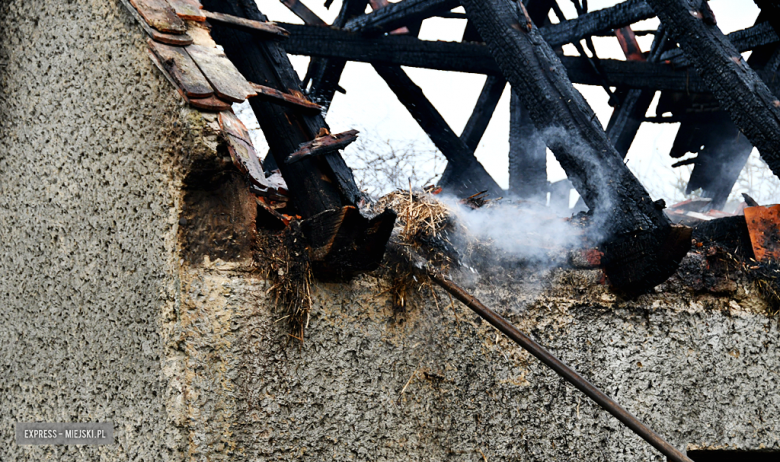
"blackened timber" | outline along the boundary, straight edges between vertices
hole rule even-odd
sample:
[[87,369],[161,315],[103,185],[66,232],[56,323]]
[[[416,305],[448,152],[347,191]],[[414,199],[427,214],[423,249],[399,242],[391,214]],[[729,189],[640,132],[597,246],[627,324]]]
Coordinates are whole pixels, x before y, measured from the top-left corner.
[[686,190],[686,195],[698,189],[702,190],[701,196],[712,199],[709,208],[717,210],[722,210],[734,185],[752,150],[753,146],[735,126],[726,113],[720,111],[713,114],[701,114],[699,120],[683,122],[676,138],[673,148],[678,147],[679,143],[683,141],[683,133],[691,133],[694,142],[698,145],[684,148],[685,151],[698,152],[698,156],[692,160],[694,165]]
[[397,3],[390,4],[369,14],[353,18],[346,23],[344,30],[359,31],[365,34],[379,34],[391,31],[403,26],[409,25],[436,15],[447,12],[461,5],[459,0],[404,0]]
[[[546,202],[546,194],[548,187],[546,165],[546,147],[544,139],[538,131],[515,91],[511,91],[510,108],[509,147],[509,192],[521,198]],[[570,206],[567,201],[566,208]]]
[[[764,160],[776,175],[780,175],[780,103],[759,76],[745,61],[734,46],[716,25],[698,18],[691,14],[689,2],[682,0],[648,0],[671,35],[678,43],[699,74],[719,101],[721,108],[729,114],[737,127],[759,151]],[[709,9],[705,1],[700,8]]]
[[333,135],[328,133],[320,136],[309,142],[302,144],[297,151],[288,156],[286,163],[290,163],[297,162],[310,156],[319,156],[337,151],[346,147],[357,139],[359,131],[355,130],[350,130],[346,132]]
[[488,76],[472,113],[460,137],[469,149],[476,151],[478,145],[490,121],[506,85],[506,81],[503,77],[495,76]]
[[[514,4],[509,0],[461,0],[470,20],[474,23],[504,75],[518,94],[534,123],[587,205],[594,213],[594,219],[605,235],[601,247],[604,252],[604,268],[612,284],[620,290],[631,292],[646,290],[666,280],[675,270],[690,247],[690,232],[673,228],[661,209],[661,204],[654,203],[645,189],[626,166],[599,125],[595,114],[569,80],[564,66],[527,15],[521,3]],[[655,446],[674,460],[687,460],[678,452]]]
[[761,10],[766,16],[768,20],[776,32],[776,33],[780,35],[780,4],[775,0],[754,0],[755,3]]
[[248,19],[226,14],[204,10],[201,10],[204,16],[213,22],[225,24],[225,25],[255,34],[258,34],[264,38],[284,39],[289,34],[284,29],[274,24],[264,21],[248,20]]
[[[722,210],[752,150],[753,146],[735,126],[727,113],[721,110],[700,112],[693,108],[711,107],[719,108],[713,95],[687,95],[679,92],[674,94],[664,93],[662,100],[670,99],[675,102],[671,106],[672,114],[683,119],[670,153],[671,157],[678,158],[689,152],[698,153],[697,157],[689,160],[694,164],[686,190],[686,195],[701,188],[701,196],[712,199],[707,208],[718,210]],[[746,62],[752,67],[769,67],[768,71],[771,71],[773,57],[780,51],[780,47],[770,45],[755,49]],[[767,12],[763,10],[757,19],[756,24],[767,24]],[[659,100],[659,112],[663,103]]]
[[[768,20],[767,22],[761,22],[749,28],[733,32],[727,35],[728,38],[737,50],[741,53],[778,42],[780,38]],[[660,58],[661,61],[669,61],[674,67],[680,67],[691,65],[683,52],[679,47],[665,52]]]
[[[511,195],[515,195],[520,198],[546,202],[546,194],[549,189],[546,168],[546,145],[515,92],[511,89],[510,96],[509,151],[508,155],[509,191]],[[556,2],[550,0],[528,0],[524,3],[529,16],[534,23],[544,26],[549,24],[549,14]],[[566,188],[565,210],[569,208],[569,188]],[[553,205],[554,197],[551,196],[550,205]]]
[[303,20],[307,25],[324,26],[328,25],[299,0],[281,0],[281,2],[297,16]]
[[[259,98],[251,98],[250,104],[267,139],[269,146],[287,184],[294,204],[304,218],[315,215],[325,210],[356,204],[360,194],[349,169],[339,155],[333,155],[318,159],[305,159],[298,163],[288,164],[284,162],[288,155],[296,151],[301,144],[313,140],[326,124],[320,114],[308,115],[289,107]],[[258,41],[251,34],[214,22],[211,35],[223,47],[226,54],[246,78],[256,83],[284,92],[292,90],[300,92],[298,78],[283,49],[275,41]],[[266,20],[251,0],[203,0],[204,7],[223,13],[262,21]]]
[[[473,153],[477,148],[480,141],[487,127],[504,90],[506,86],[506,80],[501,76],[487,76],[486,80],[470,117],[460,136],[460,137]],[[474,41],[483,42],[475,28],[468,22],[462,40],[464,42],[470,42]]]
[[648,18],[654,17],[655,13],[645,0],[628,0],[611,7],[602,9],[585,14],[573,19],[542,27],[539,30],[544,38],[550,46],[554,47],[577,41],[595,34],[623,27]]
[[[576,41],[589,36],[625,26],[626,25],[656,16],[645,0],[629,0],[612,7],[601,9],[561,23],[545,26],[540,29],[545,39],[553,47]],[[347,22],[345,30],[360,31],[366,34],[376,34],[390,31],[407,24],[441,14],[460,5],[460,0],[404,0],[363,16],[357,17]],[[534,18],[534,13],[528,13]]]
[[400,67],[374,64],[375,69],[437,147],[448,160],[449,178],[443,179],[443,185],[455,193],[461,195],[469,195],[479,191],[486,190],[496,196],[500,196],[502,191],[492,178],[474,156],[472,151],[466,145],[451,129],[443,118],[433,106],[425,97],[422,91],[408,76]]
[[[301,227],[320,223],[323,216],[342,216],[341,220],[328,220],[332,234],[326,237],[318,236],[317,242],[328,241],[328,246],[320,247],[310,240],[308,248],[316,276],[349,278],[359,272],[374,269],[379,265],[396,217],[393,211],[387,210],[372,219],[364,218],[355,206],[362,197],[350,170],[337,150],[323,156],[310,156],[290,164],[283,162],[302,145],[328,132],[321,114],[306,115],[295,109],[253,97],[250,104],[265,135],[272,153],[288,187],[294,206],[304,218]],[[212,30],[213,39],[224,48],[225,52],[245,77],[261,85],[298,95],[302,94],[298,78],[284,50],[274,41],[258,40],[248,33],[215,23]],[[253,0],[204,0],[205,6],[223,13],[258,21],[266,21]]]
[[[607,135],[620,155],[625,158],[644,118],[655,94],[655,90],[645,89],[623,89],[620,96],[620,104],[615,108],[606,128]],[[622,40],[627,41],[624,53],[630,61],[638,62],[647,61],[652,63],[657,62],[666,45],[666,40],[663,28],[659,27],[648,57],[644,58],[636,53],[638,46],[630,28],[622,32]]]
[[534,23],[545,25],[545,18],[548,18],[549,13],[553,6],[556,0],[524,0],[523,2],[527,12]]
[[299,110],[306,111],[310,113],[319,114],[322,110],[322,106],[315,104],[304,97],[288,94],[272,88],[250,82],[250,85],[255,92],[257,97],[271,100],[298,108]]
[[[282,45],[288,53],[315,57],[336,58],[350,61],[399,65],[413,67],[492,75],[502,75],[485,44],[436,41],[427,41],[407,36],[364,37],[357,33],[329,28],[290,24],[279,24],[290,32],[290,37]],[[693,69],[676,69],[666,64],[600,59],[601,76],[594,71],[587,58],[567,56],[560,56],[571,82],[589,85],[600,85],[605,81],[609,86],[655,90],[670,90],[694,93],[705,93],[709,91],[707,86]],[[774,89],[780,90],[780,80],[767,80]],[[759,75],[764,76],[763,71],[758,71]]]
[[[312,60],[306,75],[310,79],[311,85],[309,91],[309,96],[315,102],[322,105],[327,111],[334,96],[336,91],[340,89],[339,84],[340,79],[347,61],[346,59],[334,57],[325,57],[325,60]],[[350,18],[363,14],[369,0],[343,0],[340,12],[332,26],[336,28],[342,28]]]

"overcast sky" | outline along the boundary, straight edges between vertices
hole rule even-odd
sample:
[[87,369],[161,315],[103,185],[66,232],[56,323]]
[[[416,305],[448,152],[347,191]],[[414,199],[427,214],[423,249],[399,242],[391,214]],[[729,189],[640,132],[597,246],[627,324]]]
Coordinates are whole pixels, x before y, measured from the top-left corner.
[[[337,93],[326,119],[333,133],[353,128],[361,130],[363,139],[374,142],[384,142],[401,147],[414,143],[423,152],[436,150],[425,134],[368,63],[348,63],[339,84],[347,90],[346,94]],[[643,182],[653,196],[675,202],[684,197],[675,185],[686,179],[690,168],[672,169],[668,154],[678,126],[674,124],[645,124],[641,128],[629,152],[628,165]],[[456,133],[460,133],[467,122],[485,79],[482,75],[411,68],[405,68],[409,75],[421,88]],[[477,157],[497,182],[505,189],[508,185],[508,153],[509,93],[508,86],[476,152]],[[727,33],[752,26],[758,14],[758,9],[752,0],[710,0],[710,5],[723,32]],[[459,19],[432,18],[424,21],[420,36],[424,40],[460,41],[467,21]],[[603,88],[576,84],[605,127],[612,112]],[[280,22],[303,23],[277,0],[256,0],[260,10],[272,20]],[[594,38],[597,53],[603,58],[625,59],[615,37]],[[305,4],[329,24],[339,12],[340,0],[336,0],[328,11],[319,0],[304,0]],[[548,179],[553,182],[565,177],[565,173],[548,152]],[[760,175],[759,180],[771,196],[780,184],[770,175]],[[309,59],[305,57],[289,56],[300,76],[304,75]],[[620,2],[614,0],[589,0],[589,8],[594,11]],[[635,24],[634,30],[655,30],[659,24],[657,18]],[[577,17],[572,2],[560,1],[566,18]],[[643,50],[649,50],[652,35],[637,38]],[[578,55],[573,46],[569,45],[563,48],[566,55]],[[259,151],[265,153],[264,141],[257,139]],[[351,156],[349,147],[345,153],[348,163]],[[649,110],[653,115],[655,102]]]

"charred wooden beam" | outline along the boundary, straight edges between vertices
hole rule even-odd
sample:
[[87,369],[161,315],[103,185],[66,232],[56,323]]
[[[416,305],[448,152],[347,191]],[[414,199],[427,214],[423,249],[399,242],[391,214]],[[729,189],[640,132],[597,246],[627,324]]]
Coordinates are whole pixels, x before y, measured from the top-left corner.
[[[671,109],[672,114],[682,120],[670,153],[672,158],[680,158],[689,152],[698,154],[695,158],[685,160],[694,165],[686,190],[686,195],[700,188],[702,197],[712,199],[708,207],[717,210],[722,210],[752,150],[753,146],[735,126],[728,114],[721,110],[713,95],[688,95],[680,92],[672,94],[667,92],[663,94],[659,104],[659,111]],[[775,57],[780,54],[780,48],[776,44],[756,48],[746,62],[752,67],[763,67],[768,71],[776,70]],[[768,24],[766,11],[762,11],[757,20],[757,24]],[[672,167],[682,164],[679,162]]]
[[688,152],[698,153],[697,157],[687,160],[694,165],[686,190],[686,194],[702,188],[702,197],[712,198],[708,208],[719,210],[723,208],[733,187],[753,148],[751,144],[734,125],[727,113],[720,112],[704,114],[694,120],[684,121],[678,131],[672,150],[672,157],[679,157]]
[[777,1],[773,0],[753,0],[756,4],[766,16],[768,20],[774,29],[777,34],[780,35],[780,5]]
[[475,151],[490,121],[506,85],[506,81],[503,77],[495,76],[488,76],[472,113],[460,136],[460,138],[470,150]]
[[[727,35],[728,39],[740,53],[753,50],[760,47],[777,43],[780,39],[769,21],[762,21],[749,28],[733,32]],[[684,52],[679,48],[674,48],[663,53],[659,61],[668,61],[677,68],[691,65]]]
[[557,0],[524,0],[523,2],[527,12],[535,24],[546,25],[545,19],[548,18],[549,13],[556,1]]
[[[623,88],[620,95],[620,103],[611,116],[607,126],[606,133],[620,155],[625,158],[652,101],[656,91],[648,89],[627,89]],[[636,53],[638,46],[635,39],[629,34],[630,28],[626,29],[622,40],[627,42],[624,52],[630,61],[656,63],[664,49],[666,41],[662,28],[659,29],[647,59]],[[634,55],[634,59],[629,58]]]
[[[279,24],[292,34],[283,46],[288,53],[308,56],[337,58],[351,61],[399,65],[413,67],[493,75],[502,75],[485,44],[435,41],[426,41],[407,36],[363,37],[357,33],[327,28],[288,24]],[[671,90],[695,93],[705,93],[710,90],[693,69],[677,69],[661,63],[631,62],[606,59],[600,60],[602,75],[597,74],[585,57],[561,56],[561,60],[572,82],[590,85],[601,85],[604,81],[611,86],[655,90]],[[767,80],[773,88],[780,90],[780,81]],[[766,75],[758,70],[760,76]]]
[[346,147],[357,139],[359,131],[355,130],[350,130],[346,132],[333,135],[328,133],[322,135],[309,142],[302,144],[297,151],[293,153],[287,158],[286,163],[290,163],[297,162],[310,156],[319,156],[340,150]]
[[[546,165],[546,147],[544,139],[538,131],[515,91],[511,91],[510,110],[509,147],[509,192],[521,198],[545,202],[548,187]],[[568,208],[568,201],[565,207]]]
[[[423,93],[399,66],[374,66],[375,69],[437,147],[448,160],[448,164],[439,183],[454,194],[469,195],[477,191],[488,190],[495,195],[500,195],[500,188],[473,155],[473,149],[469,149],[462,140],[455,136],[451,129],[435,108],[427,99]],[[392,6],[385,0],[379,0],[372,4],[376,12]],[[421,20],[413,24],[406,23],[411,28],[410,35],[414,36],[418,33]]]
[[[354,181],[351,171],[337,151],[323,156],[310,156],[297,162],[288,164],[284,161],[303,144],[312,141],[327,127],[321,114],[307,114],[295,108],[264,99],[252,98],[250,104],[265,135],[272,153],[288,187],[293,204],[303,217],[310,220],[330,211],[354,207],[362,196]],[[292,94],[301,94],[299,80],[286,54],[276,41],[259,40],[249,33],[215,21],[211,32],[214,39],[219,44],[244,77],[261,85]],[[391,213],[382,215],[378,222],[355,217],[337,226],[333,236],[348,236],[320,253],[315,246],[310,247],[321,274],[337,269],[347,276],[379,264],[389,233],[385,230],[392,227],[395,216]],[[203,0],[204,7],[212,11],[256,21],[266,21],[253,0]],[[372,261],[366,261],[362,256],[373,255]]]
[[[517,197],[546,203],[546,194],[549,190],[546,167],[546,146],[544,141],[523,105],[520,99],[513,90],[510,95],[509,153],[508,154],[509,192]],[[525,2],[526,8],[529,16],[534,23],[543,26],[549,25],[549,12],[555,6],[555,2],[550,0],[530,0]],[[569,189],[566,189],[565,209],[569,209]],[[551,207],[555,198],[551,197]]]
[[[290,165],[283,163],[288,155],[297,150],[299,145],[313,139],[326,124],[320,115],[304,115],[292,108],[283,106],[263,99],[253,98],[249,100],[264,133],[268,134],[269,145],[287,183],[294,203],[304,217],[311,216],[326,210],[356,203],[361,194],[341,156],[328,156],[328,162],[310,160]],[[224,49],[226,54],[245,78],[256,83],[284,92],[291,90],[300,91],[297,76],[284,51],[276,42],[258,41],[250,34],[217,22],[213,24],[212,36]],[[265,18],[249,0],[232,0],[226,1],[204,0],[204,8],[236,16],[241,15],[264,22]]]
[[493,195],[500,196],[502,190],[473,155],[473,151],[454,133],[440,114],[435,108],[425,97],[422,91],[408,76],[400,67],[374,64],[374,68],[387,84],[449,162],[448,168],[449,176],[442,179],[442,185],[459,195],[467,195],[487,189]]
[[252,88],[257,93],[257,97],[271,100],[297,108],[310,113],[318,114],[322,111],[323,107],[310,101],[301,95],[294,95],[282,92],[273,88],[249,82]]
[[338,281],[349,279],[357,272],[371,271],[377,268],[384,254],[385,246],[391,235],[396,215],[390,208],[368,221],[355,206],[346,206],[339,209],[327,210],[301,223],[301,229],[304,235],[311,244],[311,257],[313,271],[320,279]]
[[202,10],[202,14],[212,22],[219,23],[241,30],[249,32],[253,34],[257,34],[264,38],[283,39],[288,36],[288,32],[275,24],[264,21],[251,20],[244,18],[212,11]]
[[[616,29],[654,16],[654,12],[644,0],[629,0],[615,6],[595,11],[574,19],[541,28],[542,34],[551,46],[557,46],[577,41],[588,36]],[[357,17],[347,22],[345,30],[360,31],[366,34],[378,34],[390,31],[407,24],[441,14],[460,5],[460,0],[404,0],[367,15]],[[540,10],[550,6],[537,1],[540,5]],[[534,14],[529,12],[530,17],[535,18]]]
[[577,18],[546,26],[539,29],[543,37],[550,46],[554,47],[577,41],[590,36],[626,26],[655,16],[655,14],[645,0],[628,0],[612,7],[601,9],[582,15]]
[[624,291],[642,291],[663,282],[674,272],[690,246],[690,234],[673,228],[658,204],[654,203],[647,192],[625,165],[599,125],[595,115],[582,96],[573,86],[559,58],[545,41],[521,4],[515,4],[508,0],[461,0],[471,21],[475,24],[504,75],[515,89],[523,89],[518,95],[568,176],[594,215],[606,237],[603,243],[605,270],[613,285]]
[[776,175],[780,175],[780,103],[760,77],[745,61],[731,42],[709,18],[707,2],[700,2],[698,9],[692,12],[690,2],[683,0],[648,0],[671,35],[679,44],[699,74],[709,87],[721,106],[731,117],[735,124],[758,150],[769,167]]
[[281,0],[281,2],[297,16],[304,21],[305,24],[319,26],[327,26],[327,24],[299,0]]
[[[327,56],[323,56],[326,60],[315,60],[313,59],[307,72],[307,78],[310,79],[311,85],[309,91],[309,95],[311,99],[320,104],[327,110],[335,94],[340,88],[338,84],[348,59]],[[348,20],[362,14],[368,4],[368,0],[343,0],[340,12],[332,26],[336,28],[342,28]]]
[[449,11],[461,5],[459,0],[404,0],[397,3],[390,4],[369,14],[353,18],[345,24],[344,29],[352,31],[359,31],[365,34],[379,34],[397,29]]

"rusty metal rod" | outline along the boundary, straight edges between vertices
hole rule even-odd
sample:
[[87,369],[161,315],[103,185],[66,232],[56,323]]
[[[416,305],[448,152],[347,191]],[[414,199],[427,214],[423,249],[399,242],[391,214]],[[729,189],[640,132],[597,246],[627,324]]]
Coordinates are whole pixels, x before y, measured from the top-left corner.
[[613,400],[591,384],[583,377],[562,362],[540,345],[521,332],[506,320],[485,306],[478,300],[456,284],[447,278],[430,264],[426,264],[425,269],[428,275],[439,285],[508,337],[552,369],[558,374],[581,391],[646,441],[674,462],[693,462],[689,458],[658,435]]

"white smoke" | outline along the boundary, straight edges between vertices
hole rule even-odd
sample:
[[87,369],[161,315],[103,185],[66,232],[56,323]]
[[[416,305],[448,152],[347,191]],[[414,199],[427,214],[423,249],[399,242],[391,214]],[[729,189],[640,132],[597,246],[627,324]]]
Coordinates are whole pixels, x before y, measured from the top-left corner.
[[565,250],[581,245],[582,235],[580,231],[541,205],[519,202],[506,202],[496,205],[488,205],[475,209],[463,204],[460,199],[450,196],[440,198],[447,206],[456,223],[456,229],[463,229],[465,236],[452,236],[451,241],[462,254],[468,254],[466,247],[475,241],[489,245],[505,254],[504,257],[520,260],[527,260],[535,262],[549,262],[554,257],[560,257]]

